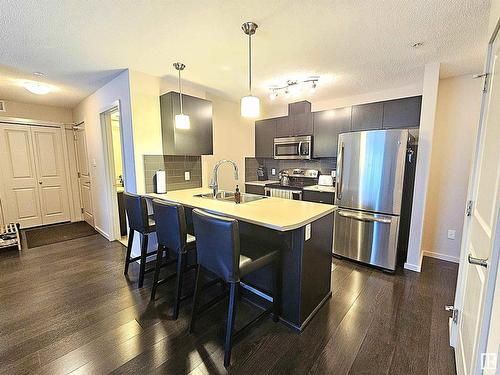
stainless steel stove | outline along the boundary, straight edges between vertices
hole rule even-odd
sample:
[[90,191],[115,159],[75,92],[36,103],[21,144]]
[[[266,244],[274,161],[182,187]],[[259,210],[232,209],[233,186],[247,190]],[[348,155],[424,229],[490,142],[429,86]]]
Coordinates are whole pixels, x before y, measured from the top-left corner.
[[319,174],[318,170],[295,168],[297,169],[291,169],[283,170],[279,172],[280,181],[272,184],[266,184],[265,192],[266,196],[298,200],[302,200],[303,187],[309,186],[317,184]]

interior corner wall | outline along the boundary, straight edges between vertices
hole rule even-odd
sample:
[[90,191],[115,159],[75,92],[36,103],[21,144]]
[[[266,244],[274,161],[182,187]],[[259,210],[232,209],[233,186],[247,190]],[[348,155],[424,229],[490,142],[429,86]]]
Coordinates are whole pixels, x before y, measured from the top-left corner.
[[130,93],[129,71],[125,70],[115,78],[79,103],[73,110],[73,122],[79,123],[84,121],[91,177],[94,222],[97,230],[110,240],[112,231],[109,213],[111,209],[108,194],[106,163],[102,133],[100,113],[108,110],[118,103],[120,107],[120,116],[124,145],[123,164],[125,171],[124,177],[127,191],[136,192],[136,178],[134,160],[134,145]]
[[419,133],[417,162],[415,175],[415,179],[410,231],[409,235],[407,259],[404,266],[407,269],[420,272],[421,268],[423,254],[421,249],[424,217],[425,213],[430,166],[431,153],[433,142],[439,81],[440,67],[440,63],[430,63],[425,66],[423,83],[421,115]]
[[[459,263],[461,242],[468,183],[473,155],[474,142],[479,122],[483,80],[473,79],[472,74],[440,80],[439,86],[434,134],[429,177],[428,194],[424,219],[424,226],[422,244],[424,255]],[[456,230],[455,239],[447,239],[447,230]]]
[[141,194],[145,194],[144,161],[144,155],[149,155],[162,154],[162,138],[161,127],[160,104],[159,98],[161,89],[161,79],[159,78],[135,71],[130,71],[130,92],[133,128],[134,140],[134,147],[136,178],[137,193]]
[[18,102],[7,100],[5,100],[5,104],[6,112],[0,112],[0,117],[9,117],[51,122],[68,124],[72,123],[72,111],[68,108],[27,103]]

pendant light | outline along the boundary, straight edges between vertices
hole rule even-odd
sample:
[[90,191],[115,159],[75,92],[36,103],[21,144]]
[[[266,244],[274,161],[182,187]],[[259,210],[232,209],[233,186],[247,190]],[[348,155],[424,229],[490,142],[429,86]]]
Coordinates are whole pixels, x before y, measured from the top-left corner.
[[241,116],[249,118],[257,118],[260,114],[260,101],[258,97],[252,95],[252,58],[251,37],[256,31],[258,25],[253,22],[246,22],[242,25],[242,29],[247,36],[248,34],[249,48],[249,95],[245,96],[241,98]]
[[185,69],[185,64],[177,62],[173,64],[173,65],[178,72],[179,95],[180,109],[180,114],[175,115],[175,127],[178,129],[189,129],[190,127],[190,120],[188,115],[183,114],[183,101],[182,97],[181,76],[181,71]]

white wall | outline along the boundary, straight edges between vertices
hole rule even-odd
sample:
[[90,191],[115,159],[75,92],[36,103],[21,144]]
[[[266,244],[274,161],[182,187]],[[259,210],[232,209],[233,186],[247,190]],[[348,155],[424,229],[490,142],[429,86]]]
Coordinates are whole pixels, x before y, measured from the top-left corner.
[[46,121],[58,123],[66,123],[68,124],[72,122],[72,113],[71,109],[60,107],[48,106],[36,104],[30,104],[5,100],[6,112],[0,112],[0,117],[9,117],[26,119]]
[[[472,79],[472,75],[443,79],[439,83],[436,118],[434,132],[434,146],[432,150],[427,202],[425,214],[422,247],[425,255],[451,261],[458,262],[459,258],[468,182],[473,153],[474,142],[479,122],[480,106],[483,80],[479,79]],[[447,238],[447,229],[456,230],[456,239],[452,240]]]
[[423,252],[422,251],[422,236],[428,188],[428,183],[430,168],[430,161],[433,143],[437,98],[438,93],[440,65],[439,63],[430,63],[425,66],[422,95],[422,106],[419,133],[417,162],[416,166],[414,190],[408,248],[407,260],[405,264],[405,268],[420,272],[421,268]]
[[126,189],[132,192],[136,192],[136,183],[134,159],[134,146],[130,97],[129,73],[127,69],[110,82],[85,99],[73,109],[73,121],[76,123],[85,122],[88,152],[90,164],[94,218],[96,229],[110,239],[111,225],[109,214],[111,210],[107,186],[106,167],[100,114],[119,103],[120,107],[120,117],[125,147],[123,158],[124,173]]

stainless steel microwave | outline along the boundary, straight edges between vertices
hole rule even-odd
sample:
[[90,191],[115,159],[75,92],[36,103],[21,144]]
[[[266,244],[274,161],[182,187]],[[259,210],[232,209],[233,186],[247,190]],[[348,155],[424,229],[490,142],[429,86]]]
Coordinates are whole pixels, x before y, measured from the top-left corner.
[[274,138],[274,159],[311,159],[312,155],[312,136],[298,136],[296,137],[292,137]]

